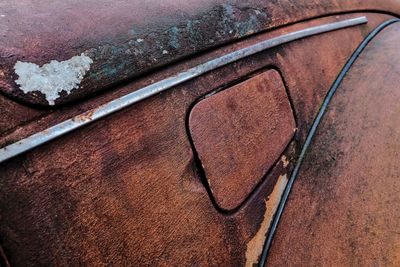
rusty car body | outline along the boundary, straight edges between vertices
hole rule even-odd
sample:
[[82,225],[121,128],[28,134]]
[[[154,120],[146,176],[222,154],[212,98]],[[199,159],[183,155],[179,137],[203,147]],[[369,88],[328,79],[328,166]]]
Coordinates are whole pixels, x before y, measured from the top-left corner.
[[0,6],[0,257],[3,266],[400,266],[400,44],[400,0],[280,0],[185,0],[148,1],[130,0],[55,0],[2,0]]

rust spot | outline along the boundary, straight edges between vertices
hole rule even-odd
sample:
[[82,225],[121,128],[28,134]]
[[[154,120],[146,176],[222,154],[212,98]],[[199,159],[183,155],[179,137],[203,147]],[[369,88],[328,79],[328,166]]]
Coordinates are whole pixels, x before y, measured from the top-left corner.
[[91,121],[94,113],[96,113],[96,112],[101,106],[94,109],[90,110],[89,111],[77,116],[72,119],[75,121]]

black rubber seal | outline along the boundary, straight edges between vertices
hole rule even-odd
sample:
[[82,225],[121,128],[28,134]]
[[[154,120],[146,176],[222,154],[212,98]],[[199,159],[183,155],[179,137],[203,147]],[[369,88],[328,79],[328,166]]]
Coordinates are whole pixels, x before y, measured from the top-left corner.
[[363,41],[353,53],[352,55],[346,63],[328,92],[307,136],[306,140],[294,169],[283,194],[267,236],[259,263],[259,267],[264,267],[271,247],[274,236],[283,213],[285,206],[294,183],[299,173],[300,168],[305,157],[305,155],[315,135],[317,129],[326,111],[328,106],[341,83],[353,64],[372,39],[378,35],[383,29],[392,24],[400,21],[400,19],[391,19],[381,24],[370,33]]

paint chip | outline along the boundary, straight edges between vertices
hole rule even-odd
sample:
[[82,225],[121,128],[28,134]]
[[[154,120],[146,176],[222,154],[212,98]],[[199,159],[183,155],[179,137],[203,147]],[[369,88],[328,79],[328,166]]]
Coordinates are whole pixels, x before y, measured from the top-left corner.
[[60,62],[53,59],[50,63],[45,64],[41,67],[33,63],[17,61],[14,67],[16,73],[19,77],[15,82],[19,85],[21,90],[26,93],[38,91],[45,95],[46,99],[50,105],[54,105],[56,99],[60,98],[60,93],[63,91],[69,94],[73,89],[77,89],[83,78],[93,62],[91,58],[82,53],[80,56],[75,56],[68,60]]
[[286,156],[284,154],[281,159],[282,163],[283,163],[283,167],[286,168],[289,164],[290,163]]
[[263,220],[260,226],[258,231],[250,241],[247,245],[246,258],[246,262],[245,267],[251,267],[255,265],[258,261],[263,249],[266,236],[274,215],[281,199],[283,193],[285,189],[288,182],[287,175],[286,174],[279,176],[273,191],[265,202],[265,212]]
[[169,54],[170,53],[166,50],[163,50],[162,52],[165,56],[165,54]]

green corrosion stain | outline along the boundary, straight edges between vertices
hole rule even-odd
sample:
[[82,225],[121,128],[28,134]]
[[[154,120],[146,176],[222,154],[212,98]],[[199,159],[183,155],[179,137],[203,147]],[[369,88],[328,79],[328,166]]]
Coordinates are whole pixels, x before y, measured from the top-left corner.
[[232,39],[241,38],[259,31],[263,29],[270,19],[266,13],[262,9],[243,7],[227,4],[218,5],[194,18],[190,19],[186,19],[178,25],[166,25],[165,28],[160,28],[149,33],[144,30],[132,27],[128,33],[129,40],[113,45],[112,41],[99,47],[91,49],[87,54],[95,59],[94,62],[102,62],[92,67],[94,69],[89,74],[91,79],[98,81],[107,80],[111,81],[124,79],[133,77],[149,68],[165,64],[180,57],[189,55],[194,52],[209,48],[217,44],[221,44]]
[[179,40],[179,31],[178,27],[174,26],[175,27],[170,28],[169,33],[169,45],[174,48],[177,49],[181,48],[180,47]]
[[262,29],[263,23],[268,19],[265,13],[255,8],[244,11],[239,8],[232,5],[224,4],[226,5],[222,5],[221,27],[220,32],[217,32],[217,36],[222,37],[230,36],[243,37],[252,34]]
[[247,21],[237,23],[237,29],[240,37],[245,36],[253,33],[260,29],[260,23],[258,17],[255,15],[253,13]]

